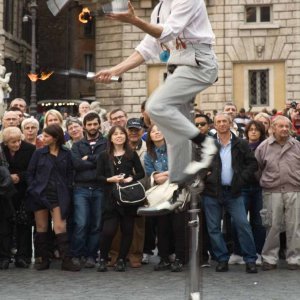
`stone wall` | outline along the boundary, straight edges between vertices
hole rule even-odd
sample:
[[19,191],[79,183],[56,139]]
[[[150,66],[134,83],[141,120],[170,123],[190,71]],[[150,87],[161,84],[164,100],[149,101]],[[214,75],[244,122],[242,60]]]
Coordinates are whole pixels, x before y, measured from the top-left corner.
[[[127,24],[122,24],[118,22],[114,22],[101,18],[97,20],[96,41],[96,70],[108,68],[120,62],[131,54],[139,42],[144,36],[143,32],[135,27]],[[147,78],[147,65],[143,65],[123,74],[123,83],[113,83],[109,85],[97,84],[96,89],[96,98],[109,110],[117,107],[121,107],[128,112],[134,114],[140,112],[140,104],[147,98],[147,90],[146,86]],[[151,1],[133,1],[133,2],[137,15],[147,20],[148,21],[152,10]]]
[[[300,36],[300,2],[289,0],[277,0],[273,1],[267,0],[209,0],[208,10],[213,28],[216,35],[216,44],[215,48],[219,62],[219,80],[211,97],[207,99],[203,96],[203,107],[208,108],[221,108],[223,101],[234,100],[233,64],[237,63],[250,63],[254,65],[260,63],[273,63],[284,62],[285,66],[285,75],[286,85],[285,100],[291,101],[292,100],[300,101]],[[245,5],[272,5],[273,14],[271,23],[263,24],[245,24]]]

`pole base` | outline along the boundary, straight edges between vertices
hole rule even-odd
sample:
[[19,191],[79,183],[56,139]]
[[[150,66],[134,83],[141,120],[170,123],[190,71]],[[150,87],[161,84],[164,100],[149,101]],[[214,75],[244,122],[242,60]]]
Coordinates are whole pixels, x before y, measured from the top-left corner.
[[190,296],[189,300],[200,300],[201,299],[200,294],[200,292],[194,292],[190,294]]

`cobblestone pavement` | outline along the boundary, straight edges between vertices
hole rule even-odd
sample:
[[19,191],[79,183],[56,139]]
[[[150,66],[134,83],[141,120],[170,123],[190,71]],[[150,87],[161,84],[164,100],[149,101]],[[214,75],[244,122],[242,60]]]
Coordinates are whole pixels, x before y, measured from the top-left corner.
[[[114,272],[112,268],[106,273],[99,273],[94,269],[86,269],[76,273],[60,271],[59,262],[54,262],[49,270],[39,272],[33,269],[25,270],[11,266],[9,270],[0,271],[0,300],[36,300],[40,299],[53,300],[82,300],[86,299],[115,300],[178,300],[188,299],[188,269],[181,273],[170,273],[169,271],[153,272],[153,264],[137,269],[128,268],[125,273]],[[213,267],[202,270],[203,284],[203,291],[200,300],[256,300],[260,299],[267,300],[300,300],[300,271],[288,271],[283,262],[277,270],[266,272],[261,271],[257,274],[246,274],[243,266],[230,266],[229,273],[216,273]]]

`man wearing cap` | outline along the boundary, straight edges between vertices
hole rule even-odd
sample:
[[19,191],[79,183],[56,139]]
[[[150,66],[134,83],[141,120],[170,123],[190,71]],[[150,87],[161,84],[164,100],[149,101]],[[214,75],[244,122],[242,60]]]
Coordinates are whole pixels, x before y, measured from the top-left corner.
[[[143,255],[144,242],[145,236],[145,217],[137,216],[135,219],[134,231],[132,244],[128,256],[132,267],[140,267]],[[142,139],[144,131],[142,120],[139,118],[132,118],[128,120],[126,127],[128,136],[129,143],[132,149],[136,151],[142,164],[144,168],[144,157],[147,150],[146,143]],[[144,177],[141,181],[146,190],[148,186],[148,178]]]

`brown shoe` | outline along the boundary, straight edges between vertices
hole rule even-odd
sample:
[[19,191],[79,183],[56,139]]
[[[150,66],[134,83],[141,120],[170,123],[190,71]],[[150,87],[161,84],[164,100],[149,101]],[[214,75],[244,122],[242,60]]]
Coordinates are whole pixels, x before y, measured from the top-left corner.
[[262,270],[265,271],[275,270],[277,267],[277,265],[275,264],[270,264],[266,262],[263,262],[262,266]]
[[117,261],[117,257],[111,257],[110,261],[107,262],[107,267],[115,267]]
[[50,260],[47,258],[45,258],[39,257],[35,259],[35,261],[34,268],[39,271],[45,270],[49,269],[50,265]]
[[130,261],[130,264],[131,268],[140,268],[142,266],[141,262],[135,261]]

